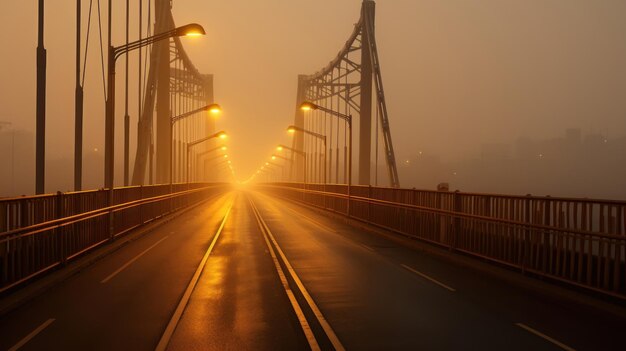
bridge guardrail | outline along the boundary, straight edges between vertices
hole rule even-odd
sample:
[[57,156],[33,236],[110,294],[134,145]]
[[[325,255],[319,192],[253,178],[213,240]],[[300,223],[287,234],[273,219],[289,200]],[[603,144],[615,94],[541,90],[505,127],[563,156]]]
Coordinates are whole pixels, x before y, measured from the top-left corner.
[[299,201],[345,215],[355,219],[434,244],[521,270],[626,300],[626,201],[487,194],[360,186],[352,186],[348,213],[348,190],[346,185],[334,184],[307,184],[305,189],[302,183],[273,183],[258,186],[263,190],[292,200]]
[[50,270],[141,225],[167,214],[196,203],[223,190],[223,184],[194,183],[190,184],[135,186],[113,189],[113,203],[108,207],[108,190],[98,190],[52,194],[4,199],[0,199],[0,294],[32,278]]

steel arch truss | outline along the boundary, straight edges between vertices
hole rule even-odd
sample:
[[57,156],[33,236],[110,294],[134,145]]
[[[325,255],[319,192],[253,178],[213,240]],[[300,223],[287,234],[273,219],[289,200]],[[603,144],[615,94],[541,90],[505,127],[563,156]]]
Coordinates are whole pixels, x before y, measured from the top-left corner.
[[[348,40],[335,58],[324,68],[313,74],[299,76],[297,100],[297,106],[304,101],[310,101],[330,109],[353,116],[354,122],[359,124],[360,137],[358,150],[359,158],[359,184],[368,185],[372,183],[370,179],[371,167],[371,141],[372,137],[371,124],[377,122],[376,131],[380,126],[380,133],[375,133],[377,153],[379,135],[383,142],[381,147],[386,162],[389,184],[393,187],[399,187],[399,182],[386,102],[375,36],[375,3],[371,0],[363,0],[361,16]],[[314,129],[324,134],[333,132],[332,123],[329,131],[328,124],[320,122],[327,117],[323,115],[317,123],[307,121],[316,117],[306,119],[301,111],[296,111],[296,125]],[[335,152],[336,157],[334,166],[332,146],[323,153],[329,153],[330,168],[336,167],[335,179],[339,182],[340,141],[337,140]],[[294,146],[298,149],[308,148],[304,136],[297,136],[294,140]],[[339,137],[340,131],[338,123],[335,137]],[[333,179],[332,169],[328,174]]]
[[[187,54],[179,38],[175,37],[154,45],[150,53],[149,70],[147,75],[142,112],[139,120],[137,146],[132,184],[137,185],[146,183],[146,171],[149,170],[148,183],[153,183],[152,170],[156,169],[156,183],[169,183],[169,170],[170,164],[174,165],[173,180],[183,179],[186,167],[181,166],[186,156],[184,146],[198,136],[213,132],[214,126],[212,121],[206,119],[206,115],[198,114],[172,126],[172,118],[213,102],[213,76],[200,73]],[[157,0],[154,30],[157,33],[173,29],[175,25],[169,0]],[[153,164],[154,147],[156,143],[156,168]],[[170,160],[170,147],[175,150],[172,156],[175,160]],[[156,121],[156,135],[153,131]],[[153,115],[156,110],[156,120]]]

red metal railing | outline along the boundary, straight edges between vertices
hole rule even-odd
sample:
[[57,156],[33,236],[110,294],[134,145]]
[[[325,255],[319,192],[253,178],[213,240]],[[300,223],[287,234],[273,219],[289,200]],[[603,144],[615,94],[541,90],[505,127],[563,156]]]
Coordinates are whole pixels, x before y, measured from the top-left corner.
[[352,187],[348,214],[347,185],[306,184],[306,190],[301,183],[276,183],[258,186],[264,191],[293,200],[303,202],[348,216],[355,219],[454,250],[567,283],[624,299],[626,298],[626,202],[605,200],[467,193],[359,186]]
[[191,184],[158,185],[117,188],[113,190],[113,203],[109,206],[109,190],[102,190],[62,193],[25,197],[0,199],[0,294],[34,277],[50,270],[141,225],[167,214],[196,203],[225,190],[227,186],[220,184],[195,183]]

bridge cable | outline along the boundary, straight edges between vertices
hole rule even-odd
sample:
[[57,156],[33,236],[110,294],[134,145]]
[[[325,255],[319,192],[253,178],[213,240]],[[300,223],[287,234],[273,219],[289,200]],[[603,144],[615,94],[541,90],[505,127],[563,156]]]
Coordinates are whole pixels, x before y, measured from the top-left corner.
[[98,0],[98,11],[99,33],[100,49],[101,63],[102,79],[104,98],[106,102],[107,95],[106,90],[105,65],[104,62],[103,41],[102,38],[102,24],[101,11],[100,0]]
[[84,59],[83,57],[84,63],[83,61],[82,75],[81,84],[80,82],[81,87],[84,87],[85,78],[86,76],[87,58],[89,45],[90,31],[91,26],[92,10],[93,0],[90,0],[89,9],[87,28],[86,37],[85,48]]

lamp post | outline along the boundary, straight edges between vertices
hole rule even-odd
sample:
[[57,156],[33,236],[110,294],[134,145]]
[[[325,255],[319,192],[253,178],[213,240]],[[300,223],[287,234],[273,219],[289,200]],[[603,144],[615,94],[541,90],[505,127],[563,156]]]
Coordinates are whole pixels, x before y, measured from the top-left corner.
[[36,58],[36,66],[37,70],[36,77],[36,183],[36,194],[43,194],[45,190],[45,135],[46,113],[46,83],[47,55],[44,43],[44,0],[38,0],[38,42]]
[[[227,147],[224,145],[220,146],[218,146],[211,149],[207,150],[201,152],[196,155],[196,165],[200,165],[200,162],[203,156],[204,156],[218,150],[225,151],[227,150]],[[203,174],[205,176],[201,177],[206,181],[207,181],[206,175],[205,168],[202,168],[202,172],[198,170],[197,172],[198,176],[199,174]]]
[[320,106],[308,101],[304,101],[300,106],[303,111],[318,110],[328,113],[344,120],[347,122],[349,130],[349,142],[348,165],[348,192],[347,213],[350,217],[350,201],[351,193],[352,171],[352,116],[348,115]]
[[324,159],[323,176],[323,180],[324,186],[326,183],[326,153],[327,137],[324,135],[307,130],[293,125],[292,125],[288,127],[287,131],[291,133],[295,133],[297,131],[310,135],[322,140],[324,147]]
[[[214,138],[218,138],[225,139],[227,136],[226,132],[222,131],[221,131],[208,136],[209,137],[202,138],[187,144],[187,177],[186,182],[189,183],[190,165],[189,159],[191,148],[201,143],[205,142]],[[228,155],[224,155],[225,157],[223,158],[228,158]]]
[[172,117],[170,121],[170,140],[171,140],[169,153],[170,153],[169,157],[170,163],[169,169],[170,175],[169,174],[170,182],[170,193],[172,189],[173,179],[173,150],[174,144],[173,135],[173,131],[175,123],[181,120],[189,117],[203,111],[208,111],[209,113],[216,114],[221,112],[221,107],[217,104],[210,104],[199,108],[182,114],[177,116]]
[[[281,170],[281,181],[285,179],[283,179],[284,169],[284,165],[280,165],[272,162],[266,162],[265,165],[267,167],[273,171],[274,170],[276,170],[276,168],[280,168]],[[277,167],[275,168],[269,168],[271,167]],[[276,178],[278,178],[277,176]]]
[[307,156],[306,152],[292,148],[286,146],[281,144],[277,146],[277,151],[288,150],[292,152],[300,155],[303,156],[304,160],[303,171],[303,183],[306,188],[306,183],[307,177],[306,179],[307,173]]
[[114,134],[115,122],[114,118],[115,108],[115,64],[117,59],[124,54],[159,41],[174,37],[187,36],[197,36],[206,34],[203,27],[198,24],[193,23],[181,27],[132,42],[121,46],[115,47],[109,44],[108,53],[108,68],[107,91],[105,122],[105,188],[112,190],[114,185]]
[[[272,155],[272,160],[281,159],[285,160],[286,162],[291,163],[293,162],[293,160],[279,155]],[[284,167],[283,170],[283,174],[282,172],[283,181],[285,181]]]

